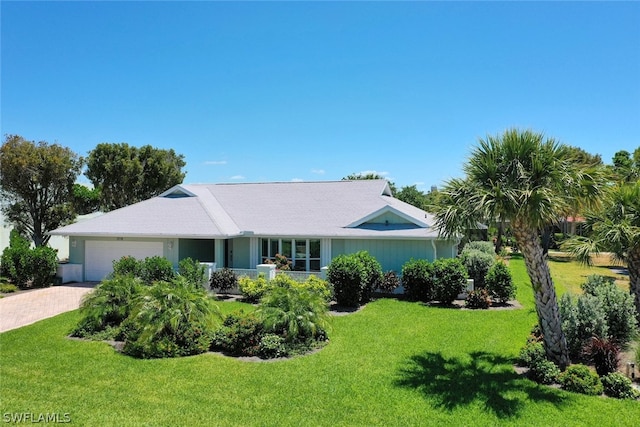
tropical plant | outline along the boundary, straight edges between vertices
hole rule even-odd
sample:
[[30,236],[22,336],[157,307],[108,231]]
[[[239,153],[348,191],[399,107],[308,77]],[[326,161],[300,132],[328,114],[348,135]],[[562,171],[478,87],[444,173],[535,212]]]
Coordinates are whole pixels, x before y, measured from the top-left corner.
[[465,300],[465,307],[472,309],[488,309],[491,305],[491,299],[489,293],[485,288],[482,288],[469,291]]
[[466,287],[467,277],[467,273],[461,261],[456,258],[441,258],[434,261],[432,265],[434,280],[434,293],[433,298],[443,304],[451,304]]
[[445,236],[454,236],[476,227],[477,223],[487,218],[499,218],[510,221],[512,229],[524,258],[535,298],[536,310],[544,337],[545,349],[550,360],[563,369],[570,363],[566,339],[562,330],[561,321],[555,289],[539,237],[540,231],[558,218],[596,201],[601,191],[597,171],[589,169],[575,161],[567,147],[530,130],[523,131],[511,129],[499,135],[480,140],[464,167],[466,178],[450,180],[440,192],[440,203],[435,214],[435,225]]
[[564,243],[563,248],[572,252],[582,262],[590,264],[592,254],[607,251],[613,254],[614,260],[625,263],[629,271],[630,287],[629,292],[635,298],[636,317],[640,323],[640,180],[630,183],[620,183],[616,185],[606,193],[602,205],[597,209],[593,209],[586,214],[586,226],[590,232],[587,237],[576,236]]
[[492,242],[486,241],[470,241],[464,245],[462,252],[472,250],[478,250],[493,256],[495,256],[495,248]]
[[485,278],[485,285],[488,291],[494,300],[504,303],[514,298],[516,293],[516,289],[509,269],[504,262],[496,262],[489,270]]
[[492,250],[491,254],[474,248],[467,249],[466,246],[460,255],[460,258],[470,278],[474,280],[474,289],[485,288],[485,278],[489,270],[496,262],[496,257]]
[[205,266],[199,263],[199,261],[188,257],[183,259],[179,262],[178,273],[187,280],[187,282],[196,287],[202,287],[205,282]]
[[283,336],[286,342],[303,342],[325,336],[329,323],[328,307],[325,299],[319,294],[300,289],[279,287],[273,287],[262,299],[257,314],[262,320],[266,331]]
[[270,287],[269,283],[261,273],[255,280],[247,276],[242,276],[238,278],[238,288],[245,301],[249,303],[258,303]]
[[138,298],[142,291],[143,285],[141,280],[130,275],[125,276],[118,276],[105,280],[83,298],[80,308],[82,319],[71,335],[84,337],[93,335],[110,327],[119,327],[129,315],[136,299]]
[[613,341],[607,338],[601,338],[594,335],[583,349],[583,353],[589,361],[593,363],[597,373],[601,377],[617,370],[620,357],[620,347]]
[[417,301],[428,302],[433,299],[434,286],[433,267],[427,260],[421,259],[411,259],[404,264],[402,268],[402,284],[406,295],[411,299]]
[[130,355],[143,358],[154,358],[184,356],[198,354],[208,350],[216,321],[220,316],[218,309],[208,297],[204,289],[197,289],[192,286],[183,278],[178,277],[169,282],[157,282],[152,286],[145,288],[143,293],[137,300],[135,305],[126,322],[127,334],[123,351]]
[[212,290],[217,290],[222,293],[225,293],[232,289],[236,288],[238,285],[238,280],[237,276],[233,270],[225,267],[226,268],[219,269],[215,271],[211,274],[210,282],[210,286]]
[[607,336],[619,344],[623,346],[630,342],[636,336],[637,332],[635,313],[635,309],[632,296],[616,286],[613,280],[602,280],[600,285],[588,285],[584,287],[586,295],[592,295],[600,301],[608,329]]
[[383,278],[380,284],[379,288],[382,292],[387,293],[393,293],[400,285],[400,279],[397,274],[393,271],[388,271],[383,274]]

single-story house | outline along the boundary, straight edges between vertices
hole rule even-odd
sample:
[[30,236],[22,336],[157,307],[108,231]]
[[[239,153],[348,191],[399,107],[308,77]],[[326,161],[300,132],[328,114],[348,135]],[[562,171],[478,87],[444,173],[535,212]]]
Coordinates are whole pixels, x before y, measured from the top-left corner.
[[164,256],[176,266],[181,259],[189,257],[221,267],[252,269],[278,254],[286,256],[296,271],[318,271],[336,256],[366,250],[379,261],[383,269],[400,272],[403,264],[412,258],[433,260],[437,258],[457,256],[457,240],[442,239],[433,225],[433,217],[424,211],[394,198],[386,180],[344,180],[325,182],[293,182],[177,185],[158,196],[105,214],[101,216],[54,230],[51,235],[69,236],[69,263],[82,265],[83,281],[99,281],[112,271],[112,262],[126,255],[137,257]]

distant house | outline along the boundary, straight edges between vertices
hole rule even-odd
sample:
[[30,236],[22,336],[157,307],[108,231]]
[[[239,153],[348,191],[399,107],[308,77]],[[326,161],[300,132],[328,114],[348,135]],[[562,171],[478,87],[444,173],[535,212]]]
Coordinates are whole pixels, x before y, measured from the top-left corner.
[[431,259],[456,256],[458,240],[442,239],[433,227],[433,217],[426,212],[394,198],[386,180],[356,180],[351,181],[177,185],[159,196],[105,214],[101,216],[57,229],[50,234],[69,237],[69,262],[83,265],[83,279],[89,281],[102,280],[112,269],[112,261],[126,255],[142,258],[152,256],[164,256],[176,266],[181,259],[189,257],[221,267],[252,269],[279,253],[291,261],[293,270],[318,271],[336,256],[365,250],[378,259],[384,270],[400,271],[403,264],[412,258]]

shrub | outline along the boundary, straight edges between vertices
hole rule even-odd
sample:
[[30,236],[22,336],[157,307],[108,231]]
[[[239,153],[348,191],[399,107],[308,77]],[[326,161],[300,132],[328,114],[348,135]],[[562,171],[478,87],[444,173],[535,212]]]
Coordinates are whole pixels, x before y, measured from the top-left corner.
[[326,301],[320,294],[311,292],[305,289],[300,289],[280,287],[275,287],[268,291],[261,301],[260,308],[257,313],[264,324],[265,331],[283,336],[286,342],[303,342],[320,337],[324,337],[329,323],[328,309]]
[[437,260],[432,264],[433,268],[434,284],[434,293],[433,298],[444,304],[451,304],[466,287],[467,275],[466,271],[461,261],[457,258],[449,259],[442,258]]
[[118,328],[125,319],[129,316],[134,303],[142,291],[142,283],[140,279],[129,276],[118,276],[105,280],[83,298],[80,308],[82,319],[73,331],[72,336],[89,337],[110,328]]
[[170,282],[175,278],[175,274],[172,263],[167,258],[156,256],[148,257],[142,262],[142,266],[140,276],[145,283],[149,285],[155,282]]
[[485,285],[490,294],[493,299],[503,303],[515,298],[516,291],[511,274],[507,266],[502,262],[496,262],[489,270],[485,278]]
[[0,271],[5,276],[18,287],[22,288],[26,288],[30,283],[32,287],[39,288],[49,286],[53,283],[57,266],[57,251],[47,246],[42,246],[31,249],[28,241],[22,237],[13,229],[10,235],[10,245],[4,249],[0,262],[1,266]]
[[134,277],[142,277],[143,262],[138,260],[131,256],[125,256],[117,260],[113,260],[113,268],[112,277],[119,276],[123,276],[130,275]]
[[175,278],[170,282],[157,282],[153,285],[145,289],[125,323],[128,331],[123,351],[127,354],[137,357],[152,358],[184,356],[198,354],[207,351],[210,346],[215,319],[219,315],[217,309],[208,298],[204,289],[196,289],[182,278]]
[[392,293],[399,287],[400,283],[400,279],[394,271],[388,271],[383,274],[383,277],[379,287],[380,290],[385,293]]
[[583,353],[589,361],[593,362],[597,373],[601,377],[617,370],[620,353],[620,348],[612,341],[606,338],[592,337],[583,350]]
[[269,359],[271,358],[284,357],[288,356],[288,351],[284,343],[284,338],[276,334],[269,333],[264,335],[263,335],[260,341],[258,353],[261,358]]
[[603,391],[603,386],[597,374],[589,369],[587,366],[580,364],[576,364],[568,367],[566,371],[560,374],[558,380],[564,390],[575,392],[588,395],[600,395]]
[[491,300],[489,294],[487,290],[483,288],[469,291],[465,303],[465,307],[472,309],[488,309],[491,304]]
[[30,260],[30,243],[25,239],[14,229],[10,234],[10,245],[4,249],[0,263],[1,264],[0,273],[5,276],[18,287],[22,288],[26,287],[31,277]]
[[333,296],[333,290],[329,282],[320,278],[316,276],[310,276],[307,280],[301,284],[302,288],[306,289],[311,292],[319,294],[324,300],[328,302],[332,300]]
[[590,295],[596,298],[600,301],[606,322],[608,331],[608,336],[623,346],[632,340],[636,332],[636,328],[635,307],[633,301],[633,297],[628,293],[618,288],[615,284],[613,278],[603,276],[591,275],[587,280],[583,286],[586,295]]
[[463,246],[463,251],[476,250],[486,253],[490,255],[495,255],[495,247],[493,243],[489,241],[471,241],[467,243]]
[[52,285],[56,272],[58,262],[57,257],[57,251],[47,246],[41,246],[31,250],[29,254],[29,259],[32,282],[32,286],[38,288],[46,287]]
[[474,280],[474,288],[479,289],[485,287],[485,277],[490,269],[496,261],[495,254],[485,252],[475,249],[466,249],[461,253],[460,257],[467,271],[470,278]]
[[0,283],[0,293],[12,293],[17,291],[18,289],[15,285],[8,283]]
[[589,340],[594,336],[606,337],[608,333],[608,328],[603,308],[601,302],[595,297],[591,295],[582,295],[576,299],[570,294],[566,293],[562,297],[560,301],[559,307],[562,320],[562,328],[565,334],[571,357],[575,359],[581,356],[582,350]]
[[406,295],[411,299],[417,301],[427,302],[433,299],[434,288],[433,267],[427,260],[419,259],[412,259],[403,265],[402,270],[402,284]]
[[222,293],[225,293],[234,288],[238,286],[238,280],[237,276],[234,271],[228,268],[223,268],[213,272],[211,276],[210,282],[210,286],[212,290],[217,290]]
[[541,359],[546,359],[546,355],[544,347],[542,343],[534,341],[530,341],[521,349],[519,354],[518,363],[521,366],[530,367],[535,362]]
[[541,384],[552,384],[556,382],[561,374],[559,368],[552,362],[544,358],[533,360],[530,366],[527,375],[531,380]]
[[358,307],[362,299],[362,288],[365,283],[367,278],[365,268],[358,258],[352,255],[339,255],[333,259],[329,265],[327,279],[333,285],[336,302],[340,305],[350,307]]
[[243,311],[227,315],[223,322],[222,327],[215,331],[212,337],[211,348],[233,356],[254,356],[259,354],[261,341],[264,334],[264,330],[262,322],[258,319],[254,313],[245,314]]
[[360,303],[365,303],[369,301],[373,292],[379,287],[382,280],[382,269],[378,261],[366,251],[359,251],[353,255],[359,260],[363,267],[364,273],[363,282],[361,288],[361,298]]
[[240,292],[244,298],[246,302],[253,303],[258,303],[260,299],[261,299],[269,288],[269,284],[264,275],[259,275],[256,279],[252,279],[247,276],[241,276],[238,280],[238,288]]
[[202,287],[205,281],[205,266],[199,263],[200,262],[191,258],[184,258],[179,262],[178,273],[189,283],[193,286],[198,288]]
[[608,396],[620,399],[636,399],[640,397],[640,391],[635,390],[630,379],[618,372],[613,372],[602,377],[601,380],[604,392]]

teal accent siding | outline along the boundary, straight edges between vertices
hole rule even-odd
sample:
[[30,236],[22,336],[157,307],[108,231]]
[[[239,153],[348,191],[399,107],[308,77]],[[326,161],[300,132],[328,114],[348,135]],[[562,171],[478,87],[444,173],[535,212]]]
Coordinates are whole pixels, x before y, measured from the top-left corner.
[[342,254],[349,254],[364,250],[368,252],[381,264],[383,271],[394,270],[392,271],[400,272],[404,264],[412,258],[417,259],[426,259],[433,262],[434,257],[433,248],[430,240],[404,240],[370,239],[338,240],[334,239],[332,242],[332,256],[335,257]]
[[250,238],[237,238],[232,240],[233,248],[233,261],[232,268],[240,268],[247,269],[252,268],[250,265]]
[[203,262],[214,262],[215,258],[215,250],[214,246],[215,240],[211,239],[179,239],[179,260],[190,258]]

